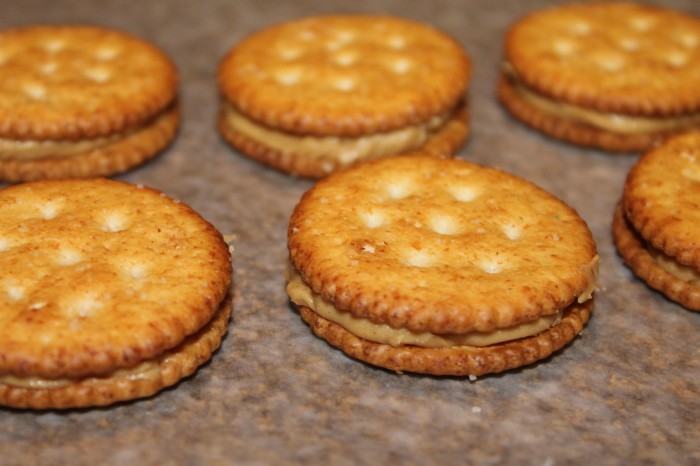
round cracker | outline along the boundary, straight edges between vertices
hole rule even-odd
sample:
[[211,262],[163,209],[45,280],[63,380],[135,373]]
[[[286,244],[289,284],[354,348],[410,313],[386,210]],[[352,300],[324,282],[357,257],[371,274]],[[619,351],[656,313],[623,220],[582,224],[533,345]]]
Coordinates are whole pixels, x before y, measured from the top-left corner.
[[700,19],[689,14],[662,8],[631,3],[585,2],[548,8],[529,14],[512,25],[505,38],[505,57],[521,81],[529,88],[552,99],[603,112],[650,116],[668,116],[700,111],[700,88],[697,84],[697,77],[700,72]]
[[268,127],[289,133],[322,136],[356,136],[393,130],[422,123],[434,116],[447,114],[457,106],[465,95],[471,72],[471,63],[463,48],[451,37],[427,25],[409,20],[387,16],[357,15],[331,15],[310,17],[288,22],[259,31],[236,45],[221,61],[218,73],[219,86],[225,99],[247,117]]
[[227,292],[231,278],[230,252],[220,233],[191,208],[152,189],[104,179],[40,181],[0,189],[0,350],[0,374],[56,379],[96,376],[148,360],[181,343],[184,338],[196,332],[209,321]]
[[311,289],[339,310],[374,322],[418,332],[447,333],[487,332],[516,325],[558,312],[593,287],[597,270],[597,252],[590,230],[574,210],[548,193],[524,180],[496,169],[483,167],[457,159],[447,159],[415,154],[411,156],[397,156],[360,164],[333,174],[319,182],[302,197],[290,220],[288,243],[291,263]]
[[682,264],[700,271],[700,132],[696,131],[675,137],[641,157],[630,171],[626,180],[623,196],[623,204],[626,216],[642,239]]
[[174,101],[177,89],[177,72],[173,63],[162,51],[146,41],[121,32],[92,26],[71,25],[67,26],[31,26],[0,30],[0,137],[18,140],[75,140],[103,137],[141,126],[159,114]]

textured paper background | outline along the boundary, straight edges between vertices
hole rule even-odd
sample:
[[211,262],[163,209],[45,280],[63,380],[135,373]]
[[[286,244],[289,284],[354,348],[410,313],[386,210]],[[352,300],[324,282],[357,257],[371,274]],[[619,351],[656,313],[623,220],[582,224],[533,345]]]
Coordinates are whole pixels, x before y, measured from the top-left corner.
[[[396,0],[228,0],[169,1],[3,0],[0,27],[39,23],[87,23],[122,29],[158,43],[173,57],[180,70],[184,125],[175,143],[154,161],[118,178],[159,188],[191,205],[225,233],[235,235],[234,317],[221,350],[195,376],[151,399],[96,410],[38,413],[0,409],[0,464],[308,464],[527,464],[532,465],[595,464],[700,464],[700,316],[669,302],[632,277],[613,249],[610,232],[612,212],[634,156],[614,156],[545,139],[510,118],[497,104],[494,93],[504,30],[521,14],[556,2],[505,0],[438,0],[415,2]],[[455,36],[472,55],[475,67],[471,90],[472,137],[458,156],[479,163],[499,167],[533,181],[573,205],[588,222],[596,238],[602,260],[596,312],[583,333],[566,350],[538,365],[476,380],[399,375],[353,361],[314,337],[287,302],[283,280],[287,220],[297,200],[312,183],[288,177],[247,160],[225,145],[214,128],[218,99],[215,83],[216,64],[228,48],[254,30],[294,17],[328,12],[363,12],[401,14],[437,26]],[[653,1],[700,14],[699,1]]]

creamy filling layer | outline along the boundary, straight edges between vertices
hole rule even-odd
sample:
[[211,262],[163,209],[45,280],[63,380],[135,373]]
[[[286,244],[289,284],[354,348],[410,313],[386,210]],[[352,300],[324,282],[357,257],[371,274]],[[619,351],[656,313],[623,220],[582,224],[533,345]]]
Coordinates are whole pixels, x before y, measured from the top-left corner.
[[700,286],[700,272],[699,272],[691,267],[681,264],[672,257],[665,254],[657,249],[647,245],[647,250],[659,266],[678,279],[696,286]]
[[662,132],[683,129],[700,125],[700,112],[681,116],[669,117],[643,117],[612,113],[600,112],[547,98],[531,90],[522,82],[509,64],[504,64],[503,69],[513,86],[519,97],[538,110],[561,118],[586,124],[604,130],[624,134],[640,134]]
[[292,302],[298,305],[307,307],[326,319],[344,327],[349,332],[364,339],[393,346],[411,345],[430,348],[438,348],[462,346],[486,346],[535,335],[559,323],[562,315],[561,311],[553,315],[541,317],[534,321],[491,332],[472,332],[465,334],[436,334],[428,332],[416,332],[406,329],[397,329],[384,324],[377,324],[365,319],[356,317],[347,312],[338,310],[330,303],[314,292],[310,288],[302,279],[299,273],[290,265],[287,269],[287,292]]
[[[0,376],[0,384],[10,385],[16,387],[38,389],[57,388],[69,385],[79,381],[76,379],[65,378],[53,379],[49,379],[31,376],[21,377],[7,374]],[[155,380],[160,374],[159,368],[160,360],[154,361],[145,361],[131,368],[116,370],[98,378],[122,378],[128,380]]]
[[129,134],[120,134],[108,137],[74,141],[58,141],[48,140],[44,141],[0,139],[0,160],[5,159],[15,159],[32,160],[48,158],[57,158],[71,156],[87,152],[104,147],[125,138]]
[[274,150],[284,153],[298,153],[310,158],[317,159],[331,157],[347,164],[363,159],[368,159],[405,152],[419,148],[448,121],[451,115],[447,114],[434,117],[422,124],[411,126],[388,132],[365,135],[357,137],[317,136],[300,136],[275,130],[258,124],[237,111],[233,106],[227,103],[223,103],[223,111],[226,124],[233,130]]

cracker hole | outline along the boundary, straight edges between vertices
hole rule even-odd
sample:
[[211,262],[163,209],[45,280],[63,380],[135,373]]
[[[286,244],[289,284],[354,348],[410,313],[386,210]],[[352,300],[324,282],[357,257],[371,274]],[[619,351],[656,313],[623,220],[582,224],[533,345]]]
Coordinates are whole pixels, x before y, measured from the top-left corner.
[[696,168],[690,168],[686,167],[681,171],[681,175],[685,178],[690,180],[694,182],[700,182],[700,169]]
[[23,89],[25,94],[32,99],[37,100],[44,100],[47,94],[47,90],[44,86],[37,84],[26,84]]
[[497,261],[491,260],[482,261],[479,266],[483,271],[489,274],[495,274],[500,273],[503,269],[502,264]]
[[3,252],[9,250],[10,246],[10,243],[6,238],[0,237],[0,252]]
[[344,53],[339,53],[333,56],[333,61],[337,64],[341,66],[348,66],[352,65],[356,62],[357,58],[357,54],[353,52],[342,52]]
[[683,53],[679,52],[671,52],[666,58],[668,64],[673,67],[682,67],[687,64],[689,59],[687,55]]
[[575,34],[580,36],[589,34],[592,30],[592,27],[590,23],[583,21],[575,21],[570,24],[570,30]]
[[399,58],[394,61],[391,65],[391,69],[394,73],[399,74],[404,74],[409,71],[412,67],[412,63],[410,60],[403,58]]
[[302,41],[309,42],[315,40],[317,36],[315,32],[311,30],[303,30],[299,32],[299,36],[298,36]]
[[501,229],[507,238],[512,240],[516,240],[520,238],[522,234],[522,230],[520,226],[515,224],[502,225]]
[[646,32],[650,30],[654,25],[655,21],[652,17],[646,16],[636,16],[631,18],[630,19],[630,24],[632,28],[638,32]]
[[630,52],[638,50],[640,48],[640,44],[639,41],[633,38],[624,38],[619,41],[619,47],[624,50]]
[[286,48],[280,49],[278,53],[280,58],[283,60],[288,61],[294,60],[300,57],[303,51],[299,48],[288,47]]
[[82,260],[82,254],[78,251],[73,249],[65,248],[58,251],[58,255],[56,259],[56,264],[64,266],[70,266],[76,264]]
[[89,79],[95,82],[102,83],[108,81],[112,76],[112,71],[102,68],[88,68],[83,71],[84,75]]
[[46,75],[50,75],[54,73],[57,69],[57,64],[54,62],[48,62],[41,64],[39,67],[39,72],[42,74]]
[[368,228],[373,229],[378,228],[385,224],[386,220],[386,216],[382,213],[378,211],[364,211],[359,213],[361,222]]
[[568,56],[572,54],[575,50],[575,46],[574,42],[567,40],[561,39],[553,42],[552,46],[555,53],[560,56]]
[[336,33],[336,40],[344,44],[347,44],[351,42],[355,39],[355,34],[353,31],[347,30],[338,30]]
[[387,45],[391,48],[397,50],[403,49],[406,45],[406,39],[402,36],[398,35],[390,37],[387,41]]
[[342,78],[337,78],[333,83],[333,87],[337,90],[344,92],[348,92],[354,89],[356,85],[355,79],[348,77],[344,77]]
[[480,190],[476,187],[464,185],[460,185],[456,186],[449,186],[447,189],[450,194],[457,200],[461,202],[470,202],[476,199],[480,194]]
[[442,235],[453,235],[459,233],[459,225],[455,218],[447,215],[439,214],[430,217],[428,221],[429,227],[435,232]]
[[12,302],[16,302],[22,299],[25,295],[25,291],[23,287],[19,286],[8,286],[6,290],[8,299]]
[[147,274],[147,268],[145,264],[134,262],[129,262],[131,263],[126,263],[121,266],[123,273],[129,277],[134,279],[139,280],[146,278]]
[[403,199],[411,195],[413,191],[413,184],[406,180],[398,180],[393,182],[392,182],[386,186],[386,192],[389,197],[396,200]]
[[45,42],[43,45],[45,50],[51,53],[55,53],[60,51],[65,47],[65,43],[61,40],[55,39]]
[[618,54],[608,53],[610,54],[602,54],[597,57],[596,60],[600,68],[606,71],[610,72],[619,71],[625,66],[625,62],[622,56]]
[[405,252],[403,260],[404,264],[409,266],[425,268],[430,267],[435,264],[435,257],[427,252],[415,250],[411,250]]
[[287,69],[289,70],[284,70],[277,73],[276,78],[277,82],[285,86],[292,86],[300,82],[301,78],[301,71],[297,69]]
[[49,202],[41,205],[39,208],[42,218],[49,220],[54,218],[60,213],[61,209],[58,203],[53,202]]
[[688,32],[680,35],[679,40],[680,44],[688,48],[695,48],[700,42],[700,37],[692,32]]
[[126,229],[128,225],[127,218],[121,214],[116,212],[108,212],[104,214],[102,222],[102,230],[106,232],[118,232]]
[[108,61],[116,58],[119,52],[116,48],[112,47],[105,47],[98,49],[95,55],[98,60],[104,61]]
[[67,306],[68,313],[72,316],[84,318],[93,315],[103,304],[98,300],[96,295],[92,294],[90,294],[77,298]]

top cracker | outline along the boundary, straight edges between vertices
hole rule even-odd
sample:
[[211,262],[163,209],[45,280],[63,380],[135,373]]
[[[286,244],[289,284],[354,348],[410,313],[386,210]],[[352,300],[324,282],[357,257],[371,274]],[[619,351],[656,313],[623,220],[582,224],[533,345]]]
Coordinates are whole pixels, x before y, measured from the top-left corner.
[[447,35],[429,26],[400,18],[381,16],[345,15],[306,18],[275,26],[252,35],[233,48],[222,60],[219,70],[219,84],[223,99],[219,119],[219,129],[227,141],[248,157],[294,175],[317,178],[358,161],[420,150],[442,157],[452,156],[468,137],[469,125],[466,96],[471,70],[470,60],[460,45]]
[[158,114],[175,99],[177,75],[174,65],[162,51],[144,41],[117,31],[87,26],[31,26],[0,31],[0,137],[23,140],[66,139],[94,138],[108,135],[141,125]]
[[523,120],[546,133],[575,143],[622,151],[645,149],[671,133],[700,125],[700,19],[682,12],[630,3],[600,3],[569,4],[535,12],[514,23],[506,36],[504,76],[510,85],[506,90],[501,83],[501,97],[507,107]]
[[221,89],[226,99],[252,119],[288,132],[317,134],[354,135],[370,132],[392,130],[450,110],[464,95],[472,67],[460,45],[444,34],[428,26],[407,20],[383,16],[353,16],[349,15],[306,18],[262,30],[238,44],[222,61],[219,74]]

